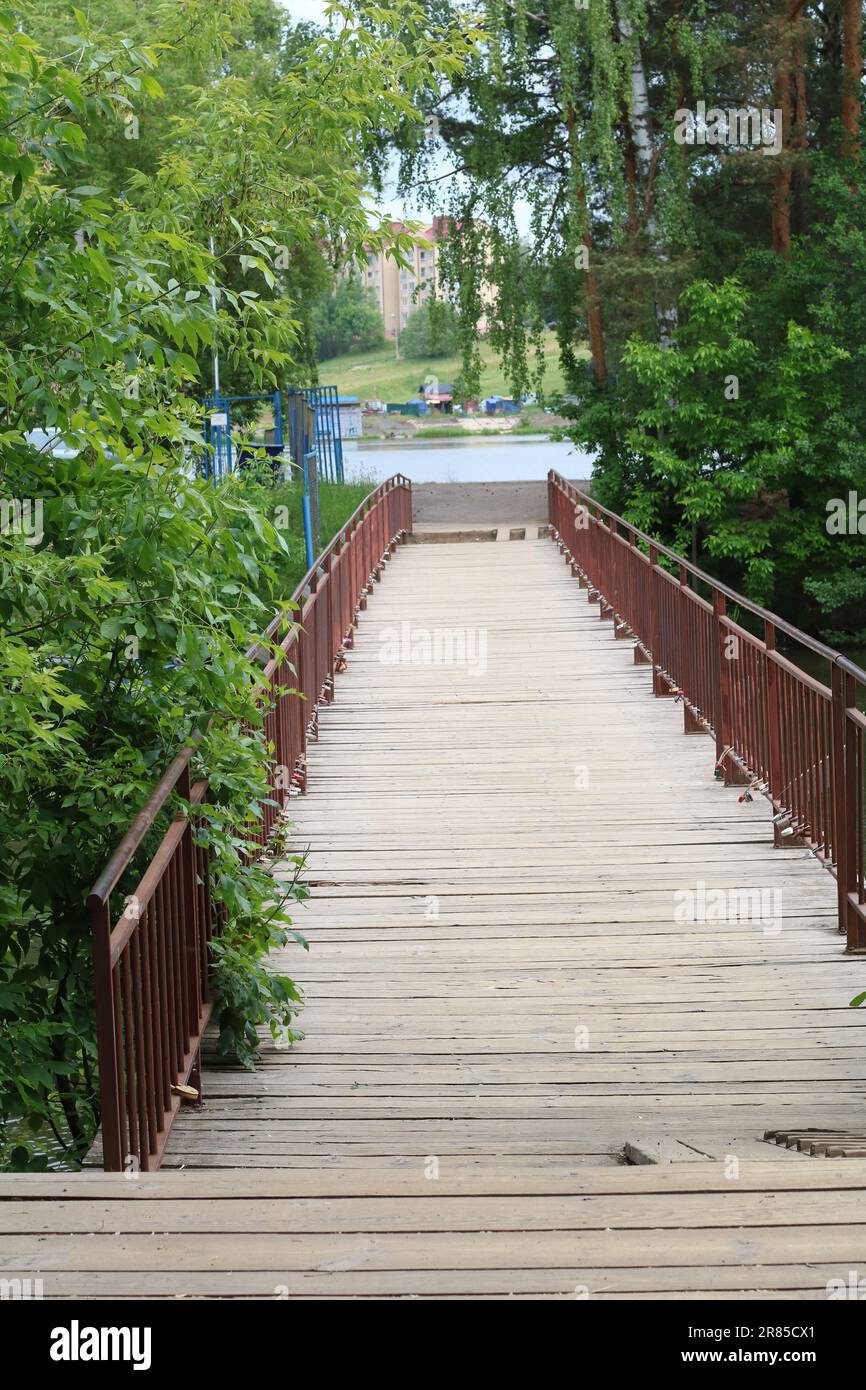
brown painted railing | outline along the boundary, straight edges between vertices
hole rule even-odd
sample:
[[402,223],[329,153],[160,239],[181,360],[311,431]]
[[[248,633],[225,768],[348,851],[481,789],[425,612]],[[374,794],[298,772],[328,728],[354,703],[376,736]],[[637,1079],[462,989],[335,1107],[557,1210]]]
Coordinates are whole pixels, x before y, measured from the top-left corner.
[[[866,693],[866,673],[843,656],[724,585],[639,530],[551,471],[548,478],[549,517],[553,534],[591,600],[599,602],[601,618],[613,618],[617,637],[635,638],[635,660],[651,663],[653,693],[683,700],[685,733],[711,733],[716,741],[716,767],[727,783],[744,783],[765,793],[772,802],[777,843],[805,843],[837,878],[839,926],[851,951],[866,951],[866,856],[864,852],[864,780],[866,776],[866,717],[861,709]],[[776,649],[779,635],[827,662],[830,686],[810,676]],[[729,614],[728,604],[754,616],[763,635],[756,636]],[[675,574],[659,563],[662,556],[676,568]]]
[[[181,1097],[201,1096],[200,1045],[212,1008],[209,943],[219,929],[220,914],[212,898],[208,850],[195,842],[195,812],[179,811],[117,919],[110,898],[173,791],[195,808],[206,800],[207,779],[189,782],[195,741],[176,756],[93,887],[87,902],[92,922],[101,1103],[103,1167],[109,1171],[158,1168]],[[395,545],[411,530],[411,482],[397,474],[370,494],[312,566],[291,597],[299,609],[274,654],[273,646],[287,622],[278,616],[267,631],[270,646],[253,645],[246,656],[261,662],[265,736],[269,746],[269,798],[262,804],[260,828],[253,838],[263,850],[292,789],[306,790],[306,738],[315,732],[319,705],[334,698],[334,676],[343,650],[352,646],[352,628]],[[285,697],[294,688],[306,698]]]

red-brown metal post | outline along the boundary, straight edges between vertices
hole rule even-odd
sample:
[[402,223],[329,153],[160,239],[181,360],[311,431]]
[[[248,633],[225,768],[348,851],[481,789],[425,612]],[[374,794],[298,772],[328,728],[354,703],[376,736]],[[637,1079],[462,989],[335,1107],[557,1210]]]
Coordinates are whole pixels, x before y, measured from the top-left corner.
[[121,1132],[120,1080],[116,1044],[118,1032],[115,1017],[115,993],[113,985],[111,965],[111,928],[109,902],[91,903],[91,915],[94,961],[96,1017],[103,1144],[103,1164],[106,1171],[124,1171],[124,1147]]
[[768,734],[769,758],[769,778],[771,798],[781,800],[782,784],[781,728],[780,705],[780,675],[778,666],[774,658],[776,650],[776,627],[768,620],[764,621],[764,639],[767,655],[767,686],[766,693],[767,705],[766,714]]
[[724,650],[726,633],[723,619],[726,613],[726,600],[724,595],[714,588],[713,595],[713,607],[717,638],[715,649],[715,663],[714,680],[716,689],[715,708],[717,712],[715,735],[717,764],[722,761],[726,745],[726,696],[724,672],[725,662]]
[[848,824],[845,747],[847,722],[845,696],[845,675],[834,662],[831,675],[832,687],[832,742],[834,854],[837,878],[838,916],[838,931],[848,934],[849,925],[848,895],[852,885],[850,830]]
[[679,603],[680,609],[679,638],[680,676],[684,722],[683,730],[685,734],[703,734],[704,730],[693,714],[688,702],[694,693],[692,677],[693,671],[692,653],[689,642],[690,635],[689,608],[690,600],[688,596],[689,587],[686,566],[681,564],[679,568]]
[[656,546],[649,545],[649,567],[648,571],[650,630],[648,641],[650,646],[650,657],[652,665],[652,676],[653,694],[660,697],[669,694],[668,689],[660,673],[660,624],[658,608],[658,582],[657,578],[658,550]]

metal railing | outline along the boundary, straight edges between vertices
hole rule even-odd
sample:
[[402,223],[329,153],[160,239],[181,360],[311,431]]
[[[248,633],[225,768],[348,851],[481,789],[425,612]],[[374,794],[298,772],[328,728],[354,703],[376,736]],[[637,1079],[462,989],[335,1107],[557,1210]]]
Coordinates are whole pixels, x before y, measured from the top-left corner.
[[[103,1165],[107,1171],[158,1168],[180,1100],[201,1096],[200,1046],[212,1009],[209,942],[219,931],[223,916],[212,894],[208,849],[196,840],[196,811],[207,799],[206,777],[191,785],[190,766],[198,737],[176,756],[91,890],[87,903],[92,925],[100,1085]],[[334,699],[334,676],[345,648],[353,646],[353,627],[395,546],[411,531],[411,482],[397,474],[369,494],[308,571],[292,596],[299,610],[281,638],[286,619],[277,616],[266,631],[269,645],[253,644],[246,657],[261,664],[264,733],[268,749],[268,791],[252,841],[261,853],[292,790],[306,791],[306,741],[316,733],[319,704]],[[173,792],[192,808],[179,810],[118,917],[111,897]],[[294,689],[306,698],[286,697]]]
[[[773,805],[776,843],[807,845],[837,879],[839,926],[851,951],[866,951],[866,850],[864,846],[864,782],[866,778],[866,715],[858,706],[866,695],[866,673],[847,658],[709,576],[679,554],[663,546],[551,471],[548,476],[549,517],[553,534],[591,600],[599,602],[601,618],[613,618],[616,636],[635,638],[635,660],[651,663],[653,693],[682,699],[685,733],[711,733],[716,742],[716,769],[728,784],[743,784],[767,794]],[[827,663],[830,685],[818,681],[776,649],[779,636],[806,649]],[[729,604],[752,616],[763,635],[752,633],[729,612]],[[661,564],[660,556],[673,565],[675,574]]]

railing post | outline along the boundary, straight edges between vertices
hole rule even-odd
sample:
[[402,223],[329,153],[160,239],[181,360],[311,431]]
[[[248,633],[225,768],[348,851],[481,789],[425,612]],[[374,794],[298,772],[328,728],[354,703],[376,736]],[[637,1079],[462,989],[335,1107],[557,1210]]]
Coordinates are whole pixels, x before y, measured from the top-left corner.
[[650,632],[649,639],[651,646],[650,655],[652,667],[652,682],[653,694],[658,697],[666,696],[669,692],[660,674],[660,620],[658,606],[658,583],[657,579],[658,557],[658,547],[651,544],[649,548],[649,567],[648,571],[649,591],[649,606]]
[[[183,947],[186,960],[188,994],[190,1009],[191,1032],[193,1036],[200,1036],[202,1014],[205,997],[201,973],[201,953],[199,935],[198,899],[194,848],[192,838],[192,821],[188,815],[184,833],[176,852],[180,854],[182,894],[181,917],[184,929]],[[178,778],[177,789],[180,796],[189,802],[191,793],[190,767],[188,762]],[[201,1089],[198,1094],[201,1102]]]
[[105,1171],[123,1171],[124,1161],[121,1127],[121,1105],[117,1047],[118,1032],[115,1016],[115,997],[111,966],[111,929],[109,901],[91,905],[91,916],[94,962],[97,1033],[103,1150],[103,1166]]
[[864,870],[864,752],[866,745],[862,716],[857,709],[857,688],[855,679],[834,662],[832,673],[832,727],[835,855],[837,867],[839,930],[846,933],[848,950],[859,954],[866,952],[866,905],[863,900],[862,877]]
[[715,657],[715,694],[716,724],[715,733],[717,766],[721,765],[726,744],[726,698],[724,668],[725,664],[724,644],[725,638],[724,618],[726,613],[726,600],[724,595],[713,589],[713,607],[716,632]]
[[[334,669],[335,665],[334,624],[333,618],[334,610],[333,585],[333,552],[329,552],[325,561],[325,571],[327,599],[327,633],[328,637],[326,678],[327,702],[332,703],[335,696],[335,688]],[[337,645],[341,645],[340,638]]]
[[718,637],[717,648],[718,670],[717,701],[718,725],[716,732],[716,761],[722,765],[725,786],[742,785],[749,780],[734,760],[732,754],[732,736],[730,720],[731,694],[730,686],[731,662],[726,653],[726,641],[727,635],[725,626],[726,606],[724,595],[714,590],[714,611],[716,615]]
[[769,752],[769,783],[771,800],[781,803],[782,783],[781,727],[781,703],[779,669],[773,657],[776,651],[776,628],[769,620],[764,620],[764,639],[766,651],[767,680],[766,685],[766,712]]
[[[299,750],[296,754],[292,775],[292,779],[301,794],[306,793],[306,764],[307,734],[309,703],[305,701],[302,706],[300,717],[298,722],[299,742]],[[296,665],[297,679],[297,688],[302,694],[306,694],[309,634],[302,625],[298,632]],[[303,616],[303,598],[300,598],[301,616]]]
[[604,586],[609,614],[612,618],[616,608],[616,597],[615,548],[612,542],[615,526],[611,521],[602,519],[599,513],[600,528],[598,533],[603,542],[602,548],[604,567]]
[[848,895],[853,886],[852,858],[850,838],[853,833],[853,820],[849,824],[845,749],[846,731],[845,675],[834,662],[832,669],[832,739],[834,855],[837,873],[838,931],[848,934],[850,943]]
[[344,533],[345,545],[345,557],[347,573],[347,610],[348,618],[346,630],[343,636],[344,645],[348,650],[354,646],[353,628],[355,617],[356,592],[357,548],[354,542],[357,525],[357,519],[348,525]]
[[704,733],[704,729],[693,714],[688,702],[692,693],[690,677],[692,673],[692,665],[689,641],[688,605],[690,601],[687,596],[689,588],[686,567],[682,563],[679,568],[680,617],[679,630],[681,695],[683,704],[684,733],[688,735]]

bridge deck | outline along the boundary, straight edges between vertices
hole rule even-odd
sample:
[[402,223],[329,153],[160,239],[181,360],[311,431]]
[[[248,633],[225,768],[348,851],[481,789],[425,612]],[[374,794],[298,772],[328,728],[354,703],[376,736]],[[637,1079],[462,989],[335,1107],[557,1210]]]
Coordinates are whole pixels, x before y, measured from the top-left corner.
[[[281,962],[306,988],[305,1040],[290,1052],[268,1047],[260,1071],[209,1070],[205,1113],[186,1112],[176,1126],[167,1161],[199,1166],[419,1164],[426,1155],[510,1166],[556,1158],[613,1164],[623,1145],[670,1135],[715,1138],[711,1151],[766,1157],[763,1130],[789,1126],[845,1128],[864,1120],[863,1016],[846,1005],[863,984],[863,964],[846,955],[835,925],[835,883],[806,850],[774,849],[767,802],[738,803],[738,791],[715,782],[712,740],[682,733],[682,711],[673,700],[652,697],[648,667],[633,665],[632,643],[615,641],[549,541],[414,546],[401,550],[372,599],[310,759],[309,793],[294,803],[297,849],[309,845],[310,902],[298,916],[312,949],[306,958],[294,946]],[[486,658],[471,666],[388,663],[396,638],[423,654],[424,635],[457,628],[486,640]],[[713,911],[712,890],[762,889],[766,921],[676,922],[678,893],[701,893]]]
[[[310,903],[297,914],[311,953],[290,949],[281,963],[306,989],[305,1040],[288,1052],[268,1044],[257,1072],[207,1064],[204,1109],[180,1114],[165,1165],[188,1168],[122,1184],[95,1175],[63,1180],[75,1201],[5,1203],[7,1268],[51,1268],[54,1291],[268,1294],[547,1294],[719,1296],[757,1290],[826,1298],[826,1281],[866,1261],[862,1160],[810,1160],[760,1143],[765,1128],[864,1128],[863,1016],[846,1006],[863,984],[863,963],[846,956],[835,926],[833,881],[806,851],[773,849],[767,803],[744,804],[714,780],[711,740],[684,736],[679,706],[651,695],[649,674],[588,603],[549,540],[401,547],[374,595],[310,756],[309,794],[293,804],[297,849],[309,846]],[[683,893],[715,910],[714,890],[763,889],[761,920],[679,920]],[[467,633],[474,664],[389,662],[401,643],[421,656],[436,632]],[[621,1167],[624,1153],[683,1162]],[[61,1242],[47,1231],[85,1232]]]
[[734,1298],[754,1296],[826,1299],[831,1278],[848,1288],[850,1270],[862,1276],[866,1246],[862,1165],[857,1159],[743,1163],[734,1182],[718,1162],[672,1163],[635,1167],[525,1168],[500,1171],[486,1163],[458,1169],[444,1162],[439,1181],[426,1180],[419,1164],[386,1170],[242,1169],[141,1175],[136,1179],[98,1174],[0,1177],[0,1277],[42,1278],[44,1298],[249,1297],[444,1297]]

